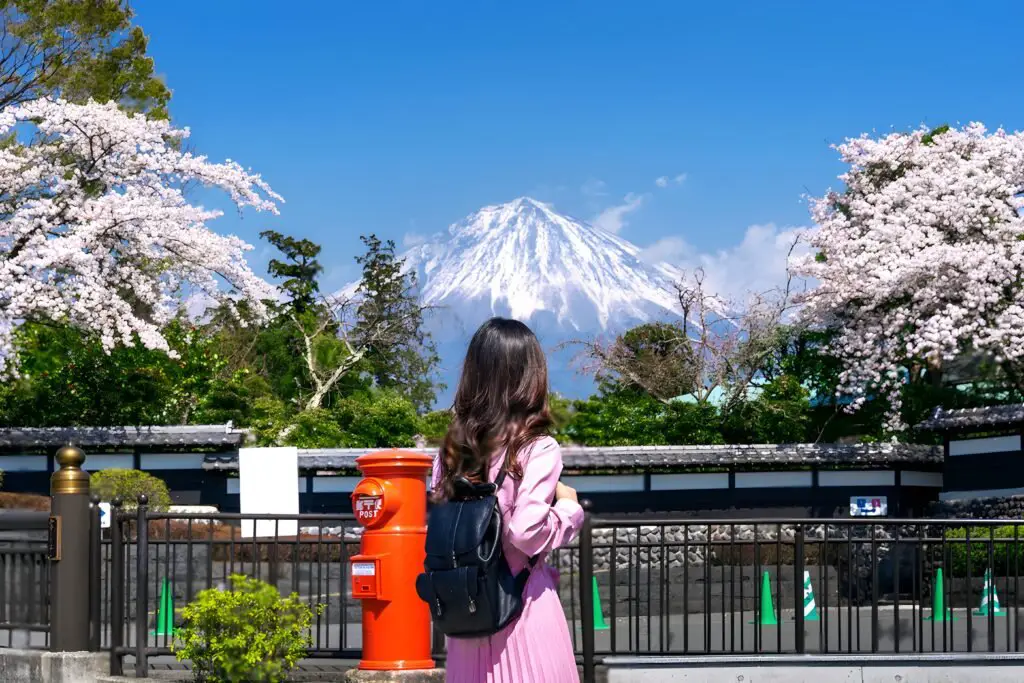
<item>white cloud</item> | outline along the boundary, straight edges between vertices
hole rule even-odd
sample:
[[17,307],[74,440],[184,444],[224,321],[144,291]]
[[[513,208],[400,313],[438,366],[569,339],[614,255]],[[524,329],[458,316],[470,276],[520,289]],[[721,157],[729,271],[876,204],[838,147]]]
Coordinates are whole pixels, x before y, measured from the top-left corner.
[[427,241],[427,236],[420,233],[412,232],[407,232],[402,239],[403,248],[409,249],[424,243]]
[[[772,223],[749,226],[739,244],[712,252],[701,253],[680,237],[666,237],[643,250],[642,257],[650,260],[667,262],[687,270],[699,267],[704,270],[707,290],[739,306],[748,301],[752,295],[768,293],[784,285],[787,277],[787,260],[791,255],[800,256],[809,252],[806,243],[797,240],[804,228],[779,228]],[[803,283],[793,283],[798,289]]]
[[660,188],[667,188],[670,184],[681,185],[687,178],[687,173],[680,173],[672,177],[665,175],[666,176],[661,176],[655,179],[655,185]]
[[695,255],[694,249],[681,237],[670,236],[661,239],[642,250],[639,256],[642,260],[652,263],[666,262],[675,264],[680,263]]
[[618,233],[627,223],[626,218],[629,214],[639,209],[649,198],[649,194],[641,194],[629,193],[623,199],[623,203],[606,208],[599,213],[591,222],[594,226],[614,234]]
[[589,179],[581,186],[580,191],[585,197],[601,197],[607,195],[607,184],[602,180],[594,178]]

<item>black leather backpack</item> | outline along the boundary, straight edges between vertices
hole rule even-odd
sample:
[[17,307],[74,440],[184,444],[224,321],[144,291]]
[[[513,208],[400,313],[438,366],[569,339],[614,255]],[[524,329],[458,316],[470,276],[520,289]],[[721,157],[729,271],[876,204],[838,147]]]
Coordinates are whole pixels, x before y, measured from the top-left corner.
[[531,558],[529,566],[517,574],[512,574],[502,550],[503,519],[496,495],[507,475],[503,466],[493,483],[474,484],[464,477],[455,480],[455,493],[451,499],[433,506],[429,512],[425,545],[426,553],[424,572],[417,577],[416,586],[418,596],[429,605],[434,625],[444,635],[455,638],[483,637],[497,633],[520,615],[523,607],[523,590],[531,568],[536,564],[537,557]]

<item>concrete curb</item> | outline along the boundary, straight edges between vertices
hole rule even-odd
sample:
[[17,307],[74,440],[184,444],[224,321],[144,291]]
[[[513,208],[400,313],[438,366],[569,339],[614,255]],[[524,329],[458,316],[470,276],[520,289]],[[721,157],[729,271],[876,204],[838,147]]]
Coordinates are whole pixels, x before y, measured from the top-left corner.
[[0,679],[6,683],[99,683],[100,677],[109,673],[109,655],[105,653],[75,652],[54,652],[35,650],[4,649],[0,649]]

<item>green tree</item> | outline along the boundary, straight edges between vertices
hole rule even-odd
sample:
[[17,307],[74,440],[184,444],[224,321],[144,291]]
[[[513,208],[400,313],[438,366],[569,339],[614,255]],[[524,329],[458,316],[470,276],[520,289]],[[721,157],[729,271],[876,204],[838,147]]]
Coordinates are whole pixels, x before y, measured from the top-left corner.
[[272,277],[281,279],[280,288],[289,295],[289,305],[299,314],[303,314],[318,307],[319,287],[318,278],[323,269],[317,258],[321,250],[320,246],[307,239],[298,239],[273,231],[263,231],[259,235],[281,252],[286,260],[271,259],[268,265],[268,271]]
[[781,375],[760,387],[760,392],[754,399],[745,401],[729,414],[723,427],[727,440],[734,443],[797,443],[805,441],[810,423],[810,414],[807,391],[794,376]]
[[0,21],[3,25],[3,40],[0,44],[0,110],[11,105],[45,96],[60,97],[72,101],[83,102],[91,98],[99,102],[116,101],[129,110],[142,111],[155,118],[166,118],[170,92],[155,74],[153,61],[146,53],[148,41],[141,28],[132,24],[133,12],[126,0],[0,0]]
[[422,416],[420,422],[420,432],[429,446],[440,446],[447,432],[452,420],[452,414],[450,410],[439,410],[437,411],[432,411]]
[[[406,268],[404,259],[396,257],[394,241],[382,241],[373,234],[361,237],[367,251],[355,259],[363,270],[358,292],[357,322],[354,331],[357,338],[368,339],[366,355],[375,384],[378,388],[399,390],[420,410],[427,409],[433,404],[437,390],[442,388],[437,379],[438,354],[434,343],[424,324],[424,308],[419,302],[416,273]],[[389,321],[388,335],[375,335],[370,332],[381,321]]]
[[333,410],[344,435],[342,445],[346,447],[376,448],[391,447],[409,447],[414,445],[416,437],[420,430],[421,422],[413,405],[406,397],[392,390],[376,389],[341,399]]
[[667,443],[665,432],[666,420],[666,406],[646,392],[622,388],[608,388],[599,395],[575,403],[573,420],[561,431],[567,441],[581,445],[590,446],[653,445]]
[[164,352],[146,349],[140,345],[117,347],[107,354],[98,340],[70,327],[26,323],[18,332],[20,377],[0,393],[0,422],[6,425],[43,427],[80,425],[105,426],[183,424],[191,421],[194,413],[211,389],[223,364],[212,341],[185,321],[176,319],[163,331],[179,358],[173,358]]

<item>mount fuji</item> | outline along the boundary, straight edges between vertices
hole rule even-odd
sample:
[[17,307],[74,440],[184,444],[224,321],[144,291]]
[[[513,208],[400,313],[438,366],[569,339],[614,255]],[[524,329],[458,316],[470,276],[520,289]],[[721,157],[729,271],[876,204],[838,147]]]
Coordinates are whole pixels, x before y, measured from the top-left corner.
[[[646,258],[640,247],[585,222],[557,212],[548,204],[525,197],[503,204],[484,207],[402,254],[408,268],[417,271],[422,303],[435,308],[427,323],[438,345],[442,363],[441,374],[449,389],[439,399],[439,406],[446,406],[451,400],[466,345],[475,328],[491,316],[511,317],[526,322],[536,332],[549,355],[552,388],[569,397],[582,398],[594,390],[593,380],[575,373],[571,367],[572,350],[556,350],[563,342],[616,334],[647,321],[677,319],[680,313],[672,285],[684,276],[675,266]],[[355,283],[345,290],[353,292]]]

